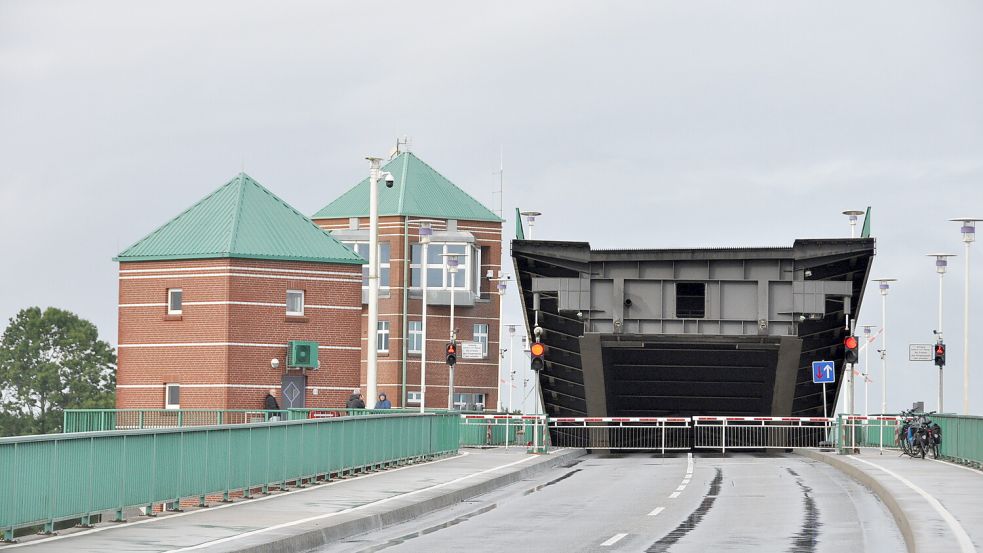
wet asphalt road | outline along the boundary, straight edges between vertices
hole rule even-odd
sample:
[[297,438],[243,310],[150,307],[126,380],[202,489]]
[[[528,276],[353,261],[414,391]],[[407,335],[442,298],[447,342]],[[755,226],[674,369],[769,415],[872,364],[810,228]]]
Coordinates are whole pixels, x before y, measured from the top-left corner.
[[793,455],[736,454],[665,457],[642,454],[592,455],[566,466],[407,523],[355,537],[319,550],[323,552],[517,551],[589,551],[648,552],[777,551],[798,553],[859,551],[874,552],[897,552],[905,549],[900,533],[886,507],[867,489],[826,464]]

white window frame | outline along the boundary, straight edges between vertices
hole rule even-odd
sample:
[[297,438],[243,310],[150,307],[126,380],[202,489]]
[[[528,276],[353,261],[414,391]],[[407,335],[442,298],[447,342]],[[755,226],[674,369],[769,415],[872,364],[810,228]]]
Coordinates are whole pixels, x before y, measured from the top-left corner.
[[[483,357],[487,358],[489,353],[489,325],[486,323],[473,323],[473,340],[482,344],[482,353]],[[483,327],[483,332],[480,332],[480,327]]]
[[487,394],[480,392],[460,392],[454,394],[454,405],[457,410],[463,410],[468,405],[464,400],[464,396],[473,396],[476,400],[479,396],[482,401],[480,402],[474,402],[476,407],[480,406],[479,410],[485,410],[487,398]]
[[[378,323],[376,337],[376,351],[379,353],[389,353],[390,329],[390,322],[381,320]],[[385,346],[385,349],[380,349],[381,344]]]
[[[380,241],[377,243],[379,262],[380,286],[380,290],[389,290],[392,277],[391,265],[392,255],[392,248],[390,242],[386,241]],[[358,254],[359,246],[364,246],[365,251],[368,252],[369,242],[358,241],[352,242],[342,242],[347,246]],[[383,263],[381,253],[384,247],[389,248],[389,257],[390,261]],[[389,280],[384,283],[382,280],[383,269],[389,269]],[[368,289],[368,285],[367,280],[363,280],[363,289]],[[364,266],[364,270],[368,272],[369,266],[367,262]],[[365,258],[368,261],[368,257]]]
[[[181,315],[183,312],[183,288],[169,288],[167,291],[167,315]],[[172,309],[173,302],[172,299],[172,295],[177,292],[180,296],[179,309]]]
[[[298,290],[288,289],[286,292],[286,316],[303,316],[305,308],[305,290]],[[291,311],[290,306],[290,299],[291,294],[300,294],[300,311]]]
[[414,404],[419,405],[421,401],[421,395],[422,395],[420,391],[407,391],[407,404]]
[[[407,353],[416,354],[422,353],[423,339],[423,334],[422,321],[410,320],[412,321],[408,321],[407,330],[408,334]],[[413,329],[414,325],[416,325],[417,329]]]
[[[180,384],[173,383],[165,384],[165,389],[164,408],[170,410],[175,410],[180,409]],[[170,403],[170,392],[172,388],[176,388],[178,396],[178,403]]]
[[[447,270],[444,254],[448,253],[448,247],[459,246],[464,248],[464,254],[458,254],[459,264],[457,274],[463,273],[463,286],[454,287],[455,290],[465,290],[480,295],[480,269],[481,258],[480,249],[471,243],[458,242],[436,243],[431,242],[428,246],[428,256],[439,257],[440,263],[429,263],[423,259],[422,245],[418,243],[412,244],[410,258],[411,290],[422,290],[422,271],[429,269],[441,269],[442,278],[440,282],[427,281],[427,289],[446,290],[451,290],[451,273]],[[412,248],[419,248],[420,254],[420,263],[412,263]],[[420,283],[412,286],[412,274],[414,269],[420,271]]]

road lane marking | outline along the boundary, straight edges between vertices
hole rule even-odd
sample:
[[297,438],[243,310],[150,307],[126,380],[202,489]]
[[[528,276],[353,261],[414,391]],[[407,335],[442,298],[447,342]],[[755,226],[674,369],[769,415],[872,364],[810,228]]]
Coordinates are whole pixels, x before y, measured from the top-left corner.
[[685,483],[684,485],[679,485],[681,486],[677,487],[676,491],[681,492],[682,490],[683,492],[686,487]]
[[683,485],[687,485],[691,480],[691,478],[687,477],[682,482]]
[[660,514],[666,508],[661,506],[656,508],[647,515],[649,516],[656,516]]
[[852,459],[879,469],[898,480],[917,493],[925,499],[930,505],[944,520],[953,532],[960,546],[960,550],[964,553],[973,553],[975,550],[971,539],[955,517],[935,498],[921,488],[897,473],[875,463],[856,457]]
[[627,536],[627,533],[620,533],[616,534],[604,542],[599,545],[606,547],[613,545],[622,539]]
[[670,494],[669,498],[672,499],[678,498],[680,494],[681,493],[677,491]]
[[344,480],[322,481],[320,485],[287,491],[282,491],[272,495],[244,499],[238,502],[231,502],[188,511],[174,512],[169,512],[164,516],[153,517],[117,525],[93,528],[68,534],[59,535],[23,543],[4,545],[0,547],[4,550],[14,548],[27,547],[110,530],[129,528],[138,525],[169,520],[175,518],[216,511],[221,509],[235,507],[316,490],[324,490],[328,486],[336,485],[345,482],[358,481],[414,468],[461,458],[472,454],[466,451],[461,451],[458,455],[421,463],[413,464],[373,473],[359,475],[354,478]]

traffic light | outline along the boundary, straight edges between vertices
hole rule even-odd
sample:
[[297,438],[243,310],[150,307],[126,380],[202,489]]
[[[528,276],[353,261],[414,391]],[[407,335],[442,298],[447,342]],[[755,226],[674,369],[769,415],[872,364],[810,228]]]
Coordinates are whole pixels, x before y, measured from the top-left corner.
[[846,336],[843,341],[845,349],[844,359],[846,363],[857,363],[859,358],[858,350],[859,342],[858,338],[855,336]]
[[945,365],[945,353],[946,347],[944,343],[939,342],[935,345],[934,352],[934,361],[935,365],[941,367]]
[[446,361],[447,365],[452,366],[456,364],[456,342],[449,342],[446,346]]
[[538,372],[545,368],[545,362],[544,358],[546,351],[546,346],[539,342],[535,342],[530,346],[531,360],[531,369]]

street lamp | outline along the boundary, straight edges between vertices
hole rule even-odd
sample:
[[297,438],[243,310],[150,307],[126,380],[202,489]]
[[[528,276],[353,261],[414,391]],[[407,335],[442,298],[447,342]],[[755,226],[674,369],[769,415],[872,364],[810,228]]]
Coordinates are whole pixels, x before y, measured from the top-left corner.
[[[502,371],[502,363],[504,355],[504,351],[502,351],[502,339],[505,328],[503,315],[504,313],[504,301],[507,288],[507,284],[511,279],[511,275],[502,275],[500,270],[497,278],[494,278],[494,271],[489,269],[486,276],[490,282],[496,282],[499,299],[499,345],[500,353],[498,357],[498,373],[500,378]],[[499,405],[502,406],[501,395],[499,392]]]
[[855,231],[859,215],[864,215],[866,212],[862,210],[846,210],[841,213],[849,217],[849,222],[851,229],[851,238],[855,238]]
[[[938,326],[935,332],[937,339],[937,343],[943,343],[943,280],[947,265],[947,257],[955,257],[955,254],[941,253],[932,253],[927,256],[936,258],[936,269],[939,276],[939,292],[938,315]],[[938,406],[937,410],[940,414],[943,410],[943,366],[939,366],[938,401]]]
[[391,173],[381,171],[381,158],[373,157],[366,157],[370,164],[370,174],[369,178],[370,196],[369,202],[370,220],[368,295],[368,314],[367,333],[369,337],[368,342],[367,367],[367,397],[370,401],[374,401],[378,398],[377,387],[377,361],[378,315],[379,268],[378,249],[378,180],[384,177],[387,187],[392,188],[394,179]]
[[865,405],[864,414],[865,417],[869,416],[868,399],[869,401],[869,385],[870,381],[869,376],[870,371],[869,366],[869,357],[870,345],[872,342],[871,334],[876,325],[863,325],[863,332],[865,339],[865,346],[864,351],[865,355],[864,370],[861,374],[864,378]]
[[882,346],[880,350],[882,370],[882,395],[881,414],[887,414],[887,352],[886,309],[886,299],[891,282],[895,282],[898,279],[890,278],[871,279],[879,284],[879,288],[882,299],[882,313],[881,334]]
[[[456,277],[458,270],[459,262],[458,258],[460,254],[452,253],[441,254],[445,261],[445,265],[450,276],[449,281],[449,285],[451,298],[450,305],[450,342],[456,343],[456,331],[454,317],[455,313]],[[448,409],[454,410],[454,366],[449,364],[448,395]]]
[[420,264],[422,297],[421,320],[422,340],[421,355],[420,414],[425,413],[427,354],[427,312],[428,290],[428,248],[433,231],[429,222],[421,222],[419,229],[419,242],[421,245],[421,257]]
[[965,271],[964,276],[964,305],[963,374],[964,378],[963,389],[963,415],[969,415],[969,320],[970,298],[970,245],[975,239],[975,223],[983,219],[967,217],[953,218],[949,221],[962,223],[961,229],[964,246]]
[[509,347],[509,369],[508,392],[508,411],[510,415],[513,411],[513,404],[512,391],[514,384],[514,378],[515,374],[513,362],[514,340],[516,329],[516,325],[508,325],[510,338]]
[[525,216],[528,224],[529,230],[529,240],[532,240],[534,236],[534,223],[536,217],[542,215],[542,213],[537,211],[524,211],[519,214]]

